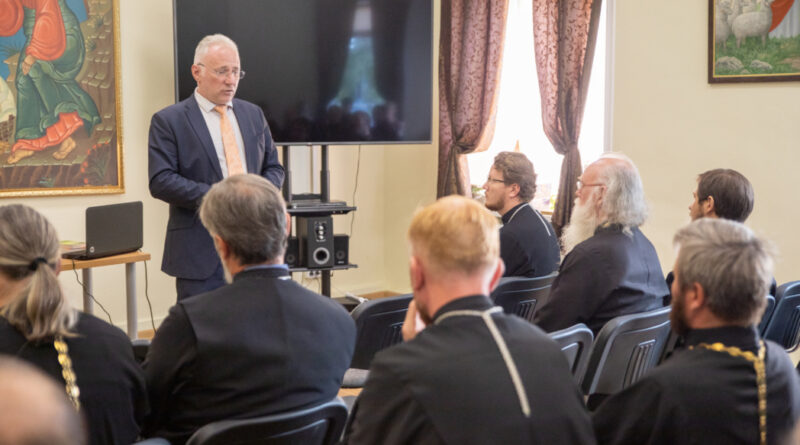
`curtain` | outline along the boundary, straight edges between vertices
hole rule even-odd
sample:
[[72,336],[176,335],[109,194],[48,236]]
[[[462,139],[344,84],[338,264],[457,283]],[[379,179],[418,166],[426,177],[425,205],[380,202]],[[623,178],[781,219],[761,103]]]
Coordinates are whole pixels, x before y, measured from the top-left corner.
[[581,173],[581,162],[578,144],[583,113],[588,88],[601,8],[601,0],[533,0],[533,20],[535,57],[541,100],[541,114],[545,133],[557,153],[564,155],[556,204],[552,220],[553,225],[559,236],[563,227],[568,223],[572,212],[577,179]]
[[452,194],[471,195],[469,173],[466,162],[466,154],[487,149],[493,135],[498,93],[508,0],[442,0],[442,8],[439,68],[439,152],[437,197]]

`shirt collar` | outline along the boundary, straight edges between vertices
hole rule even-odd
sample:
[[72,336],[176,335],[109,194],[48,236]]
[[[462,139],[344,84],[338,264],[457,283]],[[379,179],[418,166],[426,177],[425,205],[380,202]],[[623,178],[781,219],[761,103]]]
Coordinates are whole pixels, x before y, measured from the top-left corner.
[[493,307],[492,303],[487,296],[478,294],[479,295],[472,295],[459,298],[452,301],[446,304],[439,309],[433,317],[433,320],[435,320],[444,314],[448,312],[459,310],[475,310],[482,311]]
[[686,334],[685,339],[686,346],[695,346],[700,343],[712,344],[718,342],[730,347],[731,346],[737,347],[743,350],[756,351],[758,348],[759,335],[754,326],[745,327],[733,326],[725,326],[716,328],[691,330]]
[[514,213],[527,203],[523,202],[515,206],[505,213],[501,218],[503,222],[503,224],[507,224],[512,217],[512,216],[516,214]]
[[[196,101],[201,109],[206,112],[210,112],[214,110],[215,104],[200,94],[197,88],[195,88],[194,95]],[[230,108],[232,108],[232,101],[225,104]]]
[[289,277],[289,269],[287,264],[275,264],[273,265],[254,265],[246,267],[234,276],[233,279],[235,281],[243,277],[257,274],[280,278],[283,277]]

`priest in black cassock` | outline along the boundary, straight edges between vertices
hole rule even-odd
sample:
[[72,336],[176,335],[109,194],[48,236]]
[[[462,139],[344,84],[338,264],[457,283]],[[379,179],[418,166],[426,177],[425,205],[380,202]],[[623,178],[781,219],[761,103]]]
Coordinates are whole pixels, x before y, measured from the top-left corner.
[[678,231],[674,240],[678,253],[672,290],[673,296],[671,318],[673,331],[685,337],[685,346],[634,385],[607,399],[592,416],[599,444],[783,444],[800,414],[800,380],[786,352],[777,344],[761,339],[755,327],[765,307],[765,296],[771,281],[773,263],[769,245],[740,223],[727,220],[703,218]]
[[372,363],[368,380],[353,409],[344,441],[350,444],[595,444],[589,418],[562,351],[543,331],[519,317],[505,314],[486,297],[504,272],[499,256],[498,224],[494,217],[474,200],[451,195],[415,213],[407,236],[411,246],[410,275],[414,296],[403,327],[404,342],[378,353]]

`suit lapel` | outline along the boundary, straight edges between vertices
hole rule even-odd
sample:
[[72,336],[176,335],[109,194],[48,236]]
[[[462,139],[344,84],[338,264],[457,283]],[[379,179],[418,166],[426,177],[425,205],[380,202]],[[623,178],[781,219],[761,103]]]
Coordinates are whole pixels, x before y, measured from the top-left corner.
[[247,173],[252,173],[259,174],[258,161],[258,155],[256,135],[253,125],[240,101],[234,98],[233,105],[233,110],[237,120],[242,137],[247,168]]
[[206,123],[198,104],[193,95],[185,101],[185,110],[189,123],[198,139],[201,143],[203,150],[209,158],[210,164],[217,177],[216,182],[223,179],[218,157]]

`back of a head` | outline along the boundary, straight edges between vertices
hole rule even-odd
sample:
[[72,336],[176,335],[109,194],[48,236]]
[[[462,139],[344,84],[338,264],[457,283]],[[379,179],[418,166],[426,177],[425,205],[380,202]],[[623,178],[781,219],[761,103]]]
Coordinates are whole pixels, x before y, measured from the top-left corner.
[[286,207],[279,190],[265,178],[252,174],[231,176],[215,184],[204,197],[199,211],[202,224],[212,233],[223,239],[242,265],[252,265],[280,259],[284,254],[287,242],[286,227]]
[[26,285],[4,305],[0,313],[29,340],[35,340],[47,338],[57,335],[70,335],[69,331],[76,319],[75,313],[64,299],[55,271],[60,258],[60,246],[55,229],[46,218],[30,207],[18,204],[0,207],[0,221],[4,221],[0,228],[0,273],[12,281],[25,281]]
[[67,399],[64,388],[57,385],[54,380],[37,369],[19,360],[8,357],[0,357],[0,422],[0,444],[7,445],[82,445],[87,443],[79,414]]
[[475,201],[461,196],[452,195],[440,199],[416,212],[413,217],[408,232],[408,237],[413,253],[423,258],[428,266],[436,272],[447,275],[453,274],[470,275],[493,266],[499,257],[499,238],[498,223],[488,210]]
[[773,272],[773,249],[768,242],[758,237],[748,228],[742,224],[731,220],[708,218],[701,218],[691,223],[677,232],[674,238],[674,244],[679,248],[676,266],[676,276],[678,286],[683,289],[694,283],[699,283],[705,291],[708,307],[715,316],[733,325],[745,326],[757,322],[764,308]]
[[619,224],[626,227],[637,227],[643,224],[647,217],[647,206],[642,183],[638,170],[631,160],[626,156],[620,153],[605,153],[597,162],[601,167],[599,176],[606,187],[606,191],[601,209],[605,217],[605,221],[612,224]]
[[534,197],[536,189],[536,176],[533,165],[529,159],[524,154],[517,152],[507,152],[499,152],[494,159],[493,167],[502,174],[506,184],[518,184],[520,188],[519,197],[522,202],[530,202]]
[[737,171],[730,169],[715,169],[701,173],[698,177],[697,197],[698,201],[705,201],[710,195],[714,200],[714,212],[718,217],[741,222],[745,222],[754,207],[754,192],[751,184],[747,178]]

